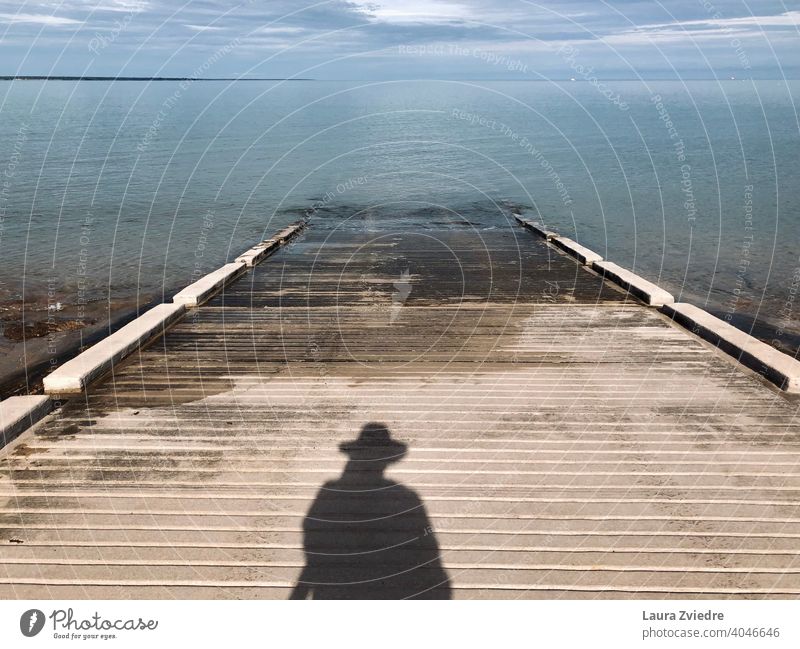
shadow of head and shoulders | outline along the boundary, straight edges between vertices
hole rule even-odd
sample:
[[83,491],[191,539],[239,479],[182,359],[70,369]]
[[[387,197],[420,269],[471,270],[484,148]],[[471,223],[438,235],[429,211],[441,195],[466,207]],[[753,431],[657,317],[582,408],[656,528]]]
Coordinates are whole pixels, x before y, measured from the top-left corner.
[[417,597],[446,599],[450,597],[449,579],[441,563],[438,544],[422,500],[414,490],[384,475],[387,467],[401,460],[407,453],[407,445],[393,438],[385,424],[371,423],[363,427],[357,439],[340,445],[340,449],[349,459],[340,477],[324,483],[304,520],[304,547],[307,563],[292,597],[376,599]]

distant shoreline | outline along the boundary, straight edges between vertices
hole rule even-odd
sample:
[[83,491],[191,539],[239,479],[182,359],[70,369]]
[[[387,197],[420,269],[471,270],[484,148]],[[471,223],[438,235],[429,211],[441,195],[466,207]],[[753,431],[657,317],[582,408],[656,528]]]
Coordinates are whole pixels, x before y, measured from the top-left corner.
[[56,80],[63,81],[182,81],[299,81],[312,81],[315,79],[309,78],[263,78],[241,77],[202,78],[190,77],[137,77],[103,76],[59,76],[37,75],[0,75],[0,80],[5,81],[11,81],[15,80],[28,81]]
[[[513,82],[536,83],[592,83],[583,79],[557,77],[541,79],[522,79],[473,77],[442,79],[436,78],[380,79],[323,79],[290,77],[292,78],[228,77],[209,78],[197,77],[149,77],[123,76],[19,75],[0,75],[0,81],[132,81],[137,82],[154,81],[300,81],[353,82],[371,81],[378,82],[432,82],[436,81],[449,82],[467,81],[472,82]],[[734,79],[720,77],[674,78],[623,78],[609,77],[604,81],[615,82],[688,82],[773,81],[781,82],[800,81],[800,78],[790,77],[779,78],[765,77],[738,77]]]

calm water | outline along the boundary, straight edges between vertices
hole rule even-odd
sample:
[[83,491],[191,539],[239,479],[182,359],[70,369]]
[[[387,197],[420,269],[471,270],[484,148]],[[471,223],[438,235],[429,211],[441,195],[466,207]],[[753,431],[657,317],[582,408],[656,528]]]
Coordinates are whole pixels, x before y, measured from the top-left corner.
[[344,218],[364,209],[376,220],[398,218],[432,205],[451,210],[484,227],[507,227],[503,210],[509,205],[523,206],[559,231],[747,329],[756,318],[761,336],[795,349],[798,330],[800,256],[800,82],[617,82],[610,84],[622,101],[611,102],[589,83],[464,82],[237,82],[153,82],[0,82],[0,136],[3,172],[0,200],[0,304],[27,302],[32,310],[56,302],[65,308],[84,303],[115,309],[167,295],[199,273],[212,270],[256,240],[316,205],[318,218]]

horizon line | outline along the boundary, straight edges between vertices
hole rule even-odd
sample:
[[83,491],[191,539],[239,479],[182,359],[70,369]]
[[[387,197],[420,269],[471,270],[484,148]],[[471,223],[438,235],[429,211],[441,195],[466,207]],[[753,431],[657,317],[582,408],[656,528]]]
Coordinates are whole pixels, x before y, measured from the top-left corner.
[[[353,82],[376,81],[483,81],[541,83],[553,82],[588,83],[592,80],[573,78],[541,78],[525,79],[480,77],[472,78],[434,78],[414,77],[395,79],[321,79],[305,77],[208,77],[174,76],[120,76],[88,75],[84,76],[74,75],[0,75],[0,81],[50,81],[193,81],[318,81]],[[738,77],[726,75],[717,77],[605,77],[597,80],[608,81],[772,81],[799,81],[800,77]]]
[[253,81],[312,81],[312,78],[285,77],[275,78],[247,77],[214,77],[210,78],[194,77],[133,76],[109,76],[89,75],[85,76],[67,75],[0,75],[0,80],[57,80],[80,81],[238,81],[242,80]]

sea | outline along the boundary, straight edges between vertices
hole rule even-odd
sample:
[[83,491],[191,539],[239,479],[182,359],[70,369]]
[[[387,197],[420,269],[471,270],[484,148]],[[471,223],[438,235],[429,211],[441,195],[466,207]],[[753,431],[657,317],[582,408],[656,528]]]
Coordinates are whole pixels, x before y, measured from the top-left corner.
[[[677,299],[694,303],[794,356],[800,347],[800,81],[739,79],[679,81],[325,81],[191,80],[148,81],[17,80],[0,82],[0,382],[18,380],[28,389],[34,365],[56,364],[77,345],[85,345],[137,311],[162,300],[286,224],[301,218],[340,219],[343,225],[368,222],[379,229],[408,218],[437,229],[445,212],[474,228],[514,227],[508,215],[520,211],[673,292]],[[47,337],[54,329],[66,333],[58,345]]]

